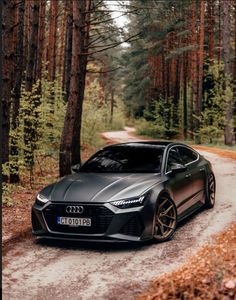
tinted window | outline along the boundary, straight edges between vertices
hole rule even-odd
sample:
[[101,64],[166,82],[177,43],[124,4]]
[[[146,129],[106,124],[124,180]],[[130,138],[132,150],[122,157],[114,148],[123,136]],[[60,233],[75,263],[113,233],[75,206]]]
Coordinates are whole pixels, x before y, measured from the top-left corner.
[[197,159],[198,155],[190,149],[185,147],[179,147],[179,153],[183,162],[183,164],[187,164]]
[[169,152],[168,156],[167,167],[167,172],[171,170],[172,165],[176,163],[180,164],[184,164],[183,163],[180,157],[179,152],[177,147],[173,147]]
[[119,146],[121,147],[116,147],[102,150],[97,153],[88,160],[81,168],[81,172],[140,172],[138,173],[147,172],[160,172],[164,148],[165,147],[143,146],[145,147],[137,146],[139,147],[123,146]]

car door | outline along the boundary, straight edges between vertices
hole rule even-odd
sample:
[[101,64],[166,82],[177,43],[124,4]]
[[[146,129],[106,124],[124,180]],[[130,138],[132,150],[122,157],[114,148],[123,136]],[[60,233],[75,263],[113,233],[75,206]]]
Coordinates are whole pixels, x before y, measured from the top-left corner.
[[189,199],[191,199],[193,191],[192,190],[191,174],[188,169],[179,173],[173,174],[171,171],[171,166],[175,163],[179,164],[183,164],[183,162],[179,153],[179,151],[178,146],[175,146],[171,148],[170,149],[167,156],[166,164],[165,173],[167,177],[167,184],[166,188],[170,191],[171,191],[173,199],[175,202],[177,209],[179,215],[184,212],[184,211],[188,206]]
[[184,163],[184,164],[188,169],[191,174],[192,190],[192,194],[193,192],[192,198],[189,204],[190,206],[199,203],[199,204],[204,203],[205,178],[205,168],[203,164],[199,158],[199,154],[193,150],[185,146],[180,146],[179,149],[179,153]]

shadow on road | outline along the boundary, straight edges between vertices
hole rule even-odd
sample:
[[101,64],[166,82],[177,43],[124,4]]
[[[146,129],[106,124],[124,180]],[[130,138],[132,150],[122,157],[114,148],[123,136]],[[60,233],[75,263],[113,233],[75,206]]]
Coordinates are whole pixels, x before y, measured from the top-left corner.
[[141,243],[129,242],[105,242],[83,241],[78,241],[56,240],[52,240],[43,238],[39,238],[34,242],[38,244],[44,246],[59,248],[71,250],[89,251],[100,252],[121,252],[129,250],[137,250],[141,249],[151,243],[149,242],[151,241]]
[[[73,241],[39,238],[33,242],[39,245],[70,250],[90,251],[99,252],[121,252],[142,250],[153,245],[155,242],[151,240],[143,242],[105,242],[83,241]],[[200,212],[204,211],[204,208],[200,208],[200,209],[191,215],[180,222],[179,222],[177,230],[194,219]]]

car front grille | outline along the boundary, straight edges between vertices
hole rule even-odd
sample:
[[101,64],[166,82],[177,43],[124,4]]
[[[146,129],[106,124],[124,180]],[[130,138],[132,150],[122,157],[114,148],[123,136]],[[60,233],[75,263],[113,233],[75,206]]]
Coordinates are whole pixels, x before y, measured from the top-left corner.
[[137,214],[136,214],[128,220],[123,226],[120,230],[119,233],[126,235],[136,236],[140,236],[142,233],[144,229],[144,226],[140,216]]
[[[86,205],[78,203],[69,204],[67,203],[65,204],[51,204],[45,208],[43,212],[46,222],[48,226],[51,231],[66,233],[79,234],[101,234],[106,232],[110,224],[114,214],[113,212],[104,206],[96,205]],[[91,227],[84,226],[72,227],[74,226],[63,225],[57,224],[57,217],[62,217],[85,218],[91,218]],[[65,208],[69,205],[74,205],[79,206],[77,205],[83,206],[84,210],[82,214],[74,213],[67,213]]]
[[32,223],[33,231],[39,231],[43,229],[34,211],[32,210],[31,216],[32,220]]

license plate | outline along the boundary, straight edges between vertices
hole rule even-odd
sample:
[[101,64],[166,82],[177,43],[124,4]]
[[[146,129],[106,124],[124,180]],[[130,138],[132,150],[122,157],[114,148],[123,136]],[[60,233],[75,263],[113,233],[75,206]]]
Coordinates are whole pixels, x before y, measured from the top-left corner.
[[57,217],[57,224],[64,225],[72,226],[76,227],[81,226],[85,226],[90,227],[91,225],[91,218],[80,218],[64,217]]

